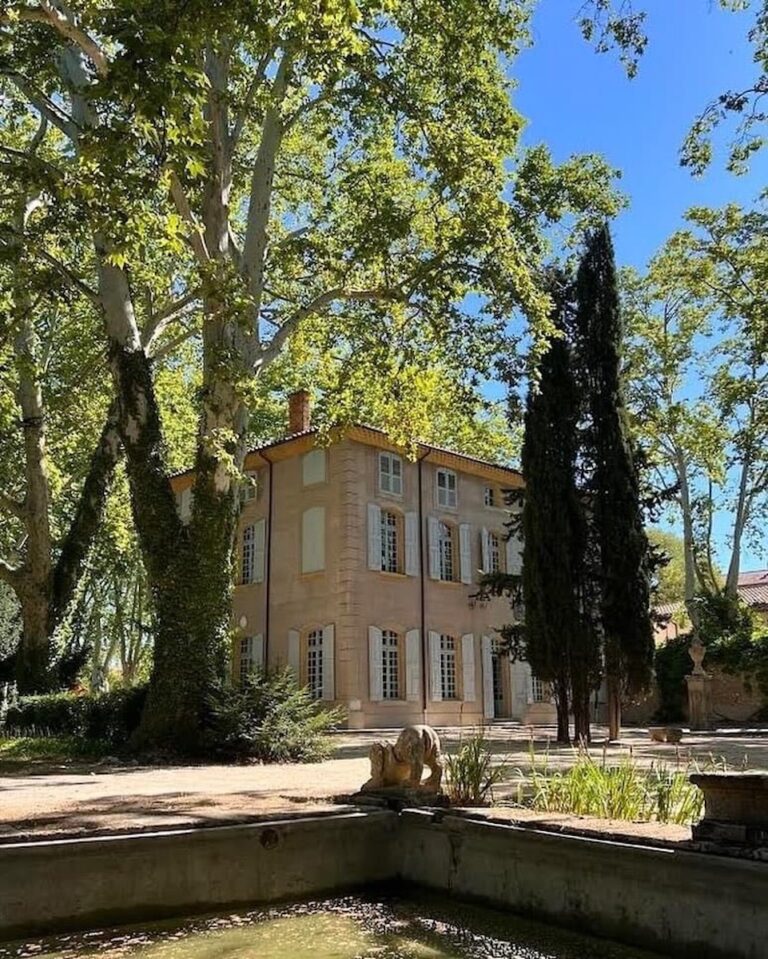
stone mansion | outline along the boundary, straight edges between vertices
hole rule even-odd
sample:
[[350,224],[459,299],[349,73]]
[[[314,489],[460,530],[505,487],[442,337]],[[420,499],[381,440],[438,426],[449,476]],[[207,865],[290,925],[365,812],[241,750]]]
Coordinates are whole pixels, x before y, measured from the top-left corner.
[[[344,706],[350,728],[394,727],[421,721],[435,725],[474,724],[503,716],[529,723],[554,721],[554,709],[544,686],[532,677],[527,663],[512,663],[498,652],[494,629],[510,619],[509,601],[472,602],[481,571],[519,570],[521,543],[504,535],[505,511],[502,490],[522,486],[520,472],[429,445],[419,445],[415,461],[407,460],[382,431],[365,426],[351,426],[328,445],[318,445],[309,421],[309,395],[301,390],[290,397],[288,437],[248,452],[244,467],[252,483],[244,489],[237,533],[237,578],[233,601],[234,639],[231,661],[236,678],[262,667],[291,666],[315,698]],[[182,518],[190,514],[193,473],[177,474],[173,483]]]

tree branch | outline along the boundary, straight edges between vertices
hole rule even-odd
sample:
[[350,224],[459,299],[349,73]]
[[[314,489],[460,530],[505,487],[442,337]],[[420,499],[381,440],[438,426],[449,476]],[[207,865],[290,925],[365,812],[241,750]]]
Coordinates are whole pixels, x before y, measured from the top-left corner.
[[26,77],[14,71],[5,74],[39,113],[44,118],[59,129],[73,143],[77,141],[80,132],[79,127],[75,120],[61,109],[43,93],[36,88]]
[[99,76],[106,77],[108,70],[108,63],[106,55],[95,39],[79,26],[75,22],[62,8],[53,6],[46,0],[40,0],[39,7],[28,8],[23,6],[10,7],[9,13],[0,18],[0,22],[9,22],[12,16],[21,20],[29,22],[38,22],[50,25],[63,37],[78,46],[82,51],[92,62]]
[[170,181],[170,192],[178,213],[190,228],[189,240],[198,262],[202,265],[210,263],[210,255],[206,245],[203,233],[203,229],[197,221],[192,210],[182,185],[175,172],[171,172]]
[[230,158],[234,152],[238,144],[246,122],[248,114],[260,85],[265,81],[266,69],[274,56],[276,48],[273,47],[264,54],[257,65],[253,77],[238,111],[228,138],[228,147]]
[[200,295],[198,290],[194,290],[174,301],[159,311],[155,312],[147,326],[142,333],[142,344],[147,352],[151,353],[153,347],[161,335],[183,310],[198,299]]
[[[101,301],[98,293],[80,279],[69,267],[44,249],[39,248],[34,251],[35,255],[43,260],[55,269],[80,292],[85,296],[97,307],[101,308]],[[1,224],[2,229],[12,234],[19,240],[23,241],[23,235],[7,224]],[[7,247],[8,243],[0,234],[0,245]]]
[[370,289],[346,290],[342,288],[334,288],[319,295],[304,306],[299,308],[283,322],[268,345],[262,348],[255,365],[260,368],[268,366],[279,354],[286,341],[298,327],[302,321],[311,315],[319,312],[332,303],[338,301],[361,301],[396,300],[407,301],[407,297],[400,288],[379,287]]

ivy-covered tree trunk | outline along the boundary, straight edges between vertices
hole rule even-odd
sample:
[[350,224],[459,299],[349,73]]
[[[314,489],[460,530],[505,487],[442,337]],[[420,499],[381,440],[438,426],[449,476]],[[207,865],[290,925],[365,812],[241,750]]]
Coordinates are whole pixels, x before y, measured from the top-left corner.
[[650,607],[650,547],[644,530],[638,476],[629,435],[621,367],[623,331],[612,242],[607,226],[590,235],[578,272],[576,321],[582,350],[581,363],[588,416],[586,451],[590,479],[587,491],[599,557],[600,616],[604,635],[604,655],[609,706],[609,738],[617,739],[620,731],[620,707],[622,695],[644,692],[650,681],[654,647]]

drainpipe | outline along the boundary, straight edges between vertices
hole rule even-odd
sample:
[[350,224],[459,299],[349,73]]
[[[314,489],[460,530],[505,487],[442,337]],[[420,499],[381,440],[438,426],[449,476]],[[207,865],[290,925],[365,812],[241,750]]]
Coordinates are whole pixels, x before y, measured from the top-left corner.
[[428,686],[427,673],[427,643],[426,620],[426,585],[425,574],[426,566],[423,503],[422,463],[430,455],[428,451],[417,459],[418,479],[418,510],[419,532],[420,570],[420,617],[421,651],[422,699],[424,725],[427,721]]
[[264,640],[264,667],[266,671],[269,667],[269,661],[268,657],[270,628],[271,582],[271,548],[274,510],[273,491],[273,463],[262,451],[261,456],[268,462],[268,493],[269,499],[265,550],[266,554],[265,561],[265,617]]

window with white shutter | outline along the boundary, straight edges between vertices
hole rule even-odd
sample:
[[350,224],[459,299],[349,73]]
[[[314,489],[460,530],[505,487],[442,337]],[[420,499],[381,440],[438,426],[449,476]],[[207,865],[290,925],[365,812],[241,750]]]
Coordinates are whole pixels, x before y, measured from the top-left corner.
[[262,487],[261,471],[248,471],[244,475],[241,481],[239,495],[241,506],[246,504],[261,497]]
[[313,507],[303,512],[302,518],[302,572],[307,573],[325,570],[325,507]]
[[506,572],[512,575],[520,575],[522,571],[522,542],[514,534],[507,539],[505,544],[506,562]]
[[456,528],[450,524],[438,521],[438,579],[449,582],[458,580],[456,558]]
[[438,469],[436,472],[436,483],[437,503],[438,507],[452,509],[457,507],[457,474],[451,470],[445,469]]
[[462,583],[471,584],[473,580],[472,573],[471,548],[471,528],[469,524],[460,524],[459,531],[460,577]]
[[401,517],[396,513],[389,510],[381,510],[381,571],[399,574],[402,570],[401,563]]
[[411,576],[418,576],[420,571],[420,554],[418,515],[416,512],[409,512],[405,514],[405,574]]
[[302,458],[302,481],[304,486],[308,486],[325,482],[326,478],[326,449],[315,449],[305,454]]
[[324,660],[323,651],[323,630],[317,629],[309,632],[306,641],[305,667],[306,675],[306,685],[312,699],[323,699]]
[[441,700],[458,699],[457,684],[456,638],[447,634],[440,634],[439,641],[439,663]]
[[243,529],[241,557],[241,584],[246,585],[254,582],[255,570],[256,538],[255,524],[250,524]]
[[493,650],[492,639],[490,636],[483,636],[481,641],[483,682],[483,710],[484,718],[489,719],[493,719],[495,715],[494,698]]
[[463,699],[467,702],[474,702],[476,698],[475,681],[475,646],[473,634],[466,634],[462,636],[462,666],[463,688]]
[[374,626],[369,626],[368,632],[369,676],[369,697],[372,702],[379,702],[384,698],[383,687],[383,673],[382,666],[383,662],[382,649],[382,630]]
[[406,684],[406,700],[411,701],[420,701],[422,696],[421,679],[421,649],[420,632],[417,628],[406,632],[405,642],[406,658],[405,680]]
[[403,487],[403,469],[401,457],[389,452],[379,452],[378,457],[378,485],[381,492],[398,496],[402,495]]
[[254,524],[254,543],[253,566],[253,582],[260,583],[264,581],[265,573],[266,539],[266,521],[263,517]]
[[382,549],[381,536],[381,509],[376,503],[369,503],[367,511],[368,521],[368,568],[372,570],[381,570]]
[[323,629],[323,665],[322,698],[327,701],[331,701],[335,699],[335,627],[332,625],[326,625]]
[[254,636],[247,636],[241,637],[239,653],[239,677],[241,684],[248,675],[255,673],[263,668],[263,636],[261,634]]

